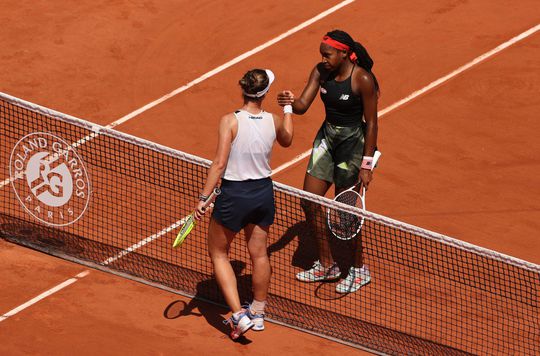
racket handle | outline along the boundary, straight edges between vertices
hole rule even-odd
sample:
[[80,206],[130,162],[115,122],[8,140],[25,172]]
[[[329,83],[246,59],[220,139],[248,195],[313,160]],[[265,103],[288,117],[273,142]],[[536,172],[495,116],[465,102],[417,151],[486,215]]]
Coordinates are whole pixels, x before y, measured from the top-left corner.
[[221,194],[221,192],[220,188],[216,187],[208,197],[203,206],[205,209],[207,208],[214,203],[214,199],[216,196]]

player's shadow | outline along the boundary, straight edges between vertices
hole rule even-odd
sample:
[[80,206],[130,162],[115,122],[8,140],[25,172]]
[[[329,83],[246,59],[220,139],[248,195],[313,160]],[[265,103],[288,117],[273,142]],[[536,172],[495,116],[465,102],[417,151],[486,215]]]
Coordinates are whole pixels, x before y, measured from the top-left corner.
[[[314,261],[319,259],[317,243],[311,229],[306,221],[301,221],[289,227],[283,235],[275,242],[268,247],[268,252],[269,256],[280,252],[286,257],[279,257],[280,262],[285,260],[292,253],[290,260],[291,266],[298,267],[298,271],[291,268],[291,275],[293,275],[301,270],[305,270],[311,268]],[[350,267],[354,262],[354,257],[357,250],[358,239],[345,240],[341,240],[333,236],[329,229],[326,229],[326,238],[329,238],[330,247],[333,258],[337,262],[342,273],[341,278],[345,278]],[[348,294],[339,293],[335,290],[338,280],[331,281],[324,281],[319,283],[314,292],[316,297],[323,300],[335,300],[343,298]],[[290,252],[286,249],[293,249],[291,243],[296,237],[298,242],[297,248]],[[301,285],[297,288],[302,288]]]
[[[167,306],[163,313],[164,317],[168,319],[175,319],[184,316],[189,316],[204,317],[209,325],[213,327],[221,333],[223,338],[228,338],[231,330],[230,326],[223,322],[228,318],[224,317],[229,313],[229,309],[222,306],[226,304],[215,278],[202,281],[197,284],[197,294],[187,303],[182,300],[178,300],[174,301]],[[246,265],[243,261],[233,260],[231,264],[236,275],[241,300],[250,300],[245,298],[249,298],[251,291],[251,275],[241,275]],[[242,344],[248,344],[252,342],[244,336],[234,341]],[[212,299],[212,303],[207,301]]]
[[[281,250],[286,249],[295,238],[297,238],[298,244],[296,249],[292,252],[291,265],[300,268],[304,270],[312,267],[314,261],[318,260],[319,256],[317,246],[317,242],[307,222],[301,221],[289,227],[283,235],[275,242],[268,247],[268,254],[269,256]],[[327,229],[325,238],[329,238],[331,252],[334,259],[338,264],[341,271],[348,271],[349,267],[354,263],[354,256],[356,249],[357,239],[345,240],[341,240],[332,236],[331,232]]]
[[314,261],[318,259],[317,246],[310,233],[308,225],[306,221],[301,221],[289,227],[283,235],[276,241],[270,245],[269,245],[267,249],[270,258],[273,254],[288,247],[288,246],[296,237],[298,241],[298,247],[292,252],[291,265],[297,267],[304,269],[310,268]]

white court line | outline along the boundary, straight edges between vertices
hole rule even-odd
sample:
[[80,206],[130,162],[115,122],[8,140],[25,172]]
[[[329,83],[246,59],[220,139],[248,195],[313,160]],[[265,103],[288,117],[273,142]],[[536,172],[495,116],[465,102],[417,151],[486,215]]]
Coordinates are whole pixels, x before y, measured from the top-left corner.
[[[378,114],[380,118],[389,112],[408,102],[431,89],[457,75],[465,70],[499,52],[505,48],[528,36],[529,36],[540,29],[540,24],[533,28],[515,37],[492,50],[474,59],[474,60],[459,68],[447,75],[431,83],[427,86],[414,92],[410,95],[403,99],[382,110]],[[102,262],[103,265],[108,265],[158,238],[182,225],[187,217],[182,218],[184,219],[179,220],[157,233],[145,238],[114,256]],[[308,150],[290,161],[280,166],[271,173],[273,175],[285,169],[303,159],[309,155],[312,150]]]
[[194,86],[249,57],[263,50],[288,37],[310,25],[329,15],[345,6],[350,4],[356,0],[346,0],[321,13],[280,35],[253,49],[225,63],[183,86],[176,89],[156,100],[130,113],[108,125],[107,127],[112,128],[119,125],[144,112]]
[[[51,295],[68,286],[76,282],[90,273],[89,271],[84,271],[75,276],[52,288],[23,304],[0,316],[0,322],[1,322]],[[101,263],[103,265],[107,265],[114,262],[128,254],[134,251],[182,225],[185,221],[187,217],[185,217],[159,232],[144,239],[117,254],[117,255],[109,258]]]
[[128,248],[122,251],[115,256],[109,258],[101,263],[103,265],[107,265],[114,262],[119,259],[132,252],[149,243],[167,233],[183,225],[187,218],[187,216],[177,221],[168,227],[155,234],[152,235],[142,240]]
[[[351,3],[355,0],[348,0],[339,4],[279,36],[252,50],[247,52],[220,66],[187,84],[115,121],[106,127],[112,128],[121,124],[197,84],[213,76],[227,68],[289,36],[346,5]],[[431,83],[427,86],[419,90],[414,92],[405,98],[380,111],[377,115],[380,117],[412,100],[475,65],[481,62],[517,42],[537,32],[540,28],[540,24],[506,42],[441,78]],[[75,282],[80,278],[86,276],[89,272],[85,271],[55,287],[22,305],[5,314],[0,317],[0,322],[37,302],[42,299],[58,291]],[[157,238],[169,232],[182,224],[185,218],[184,218],[157,233],[146,238],[119,253],[118,255],[110,258],[101,263],[106,265],[111,263],[143,246]],[[306,157],[310,154],[311,150],[308,150],[289,162],[284,164],[273,170],[273,175],[287,168],[291,165]],[[0,183],[0,188],[11,182],[9,178]],[[85,138],[80,141],[85,142],[89,139]]]
[[[493,49],[477,57],[471,61],[448,74],[434,81],[423,88],[412,93],[406,97],[383,109],[378,112],[378,117],[380,118],[388,113],[409,102],[419,96],[438,86],[477,64],[489,58],[521,40],[522,40],[540,30],[540,23],[532,28],[516,36]],[[307,157],[311,154],[311,147],[310,149],[297,156],[291,160],[279,166],[272,171],[272,176],[286,169]]]
[[29,307],[43,299],[76,282],[80,279],[88,275],[90,272],[87,270],[78,274],[74,277],[69,279],[58,285],[44,292],[32,299],[23,304],[0,316],[0,322],[1,322],[12,316]]
[[[154,107],[211,77],[253,55],[269,47],[327,16],[347,5],[350,4],[356,0],[346,0],[321,13],[280,35],[253,49],[244,53],[237,57],[212,70],[192,81],[174,90],[167,94],[107,125],[106,128],[113,128],[129,120]],[[130,253],[183,224],[185,217],[165,229],[142,240],[114,256],[102,262],[103,266],[109,264]],[[77,276],[55,287],[26,303],[0,317],[0,322],[15,314],[51,294],[77,281]],[[93,133],[76,142],[73,146],[78,146],[90,140],[99,135],[99,133]],[[8,178],[0,183],[0,189],[11,183],[14,178]]]
[[[45,298],[70,285],[89,274],[89,271],[84,271],[75,276],[52,288],[14,309],[0,316],[0,322],[12,316],[36,303]],[[114,262],[128,254],[134,251],[182,225],[188,217],[185,217],[171,225],[167,228],[142,240],[128,248],[102,262],[101,265],[107,265]]]
[[6,185],[10,184],[13,180],[17,179],[22,178],[22,175],[21,175],[19,176],[18,176],[11,178],[6,179],[0,183],[0,189],[1,189]]
[[[227,62],[215,68],[186,84],[157,99],[105,126],[107,128],[113,128],[131,119],[152,108],[177,95],[232,66],[253,55],[263,50],[288,37],[314,23],[331,14],[345,6],[350,4],[356,0],[346,0],[336,5],[308,20],[296,26],[282,34],[251,50],[246,52]],[[76,146],[89,141],[99,135],[99,133],[93,133],[77,141]],[[11,183],[13,179],[9,178],[0,183],[0,190],[6,185]]]
[[[89,271],[83,271],[77,275],[50,289],[25,303],[0,316],[0,322],[1,322],[51,295],[68,286],[76,282],[90,273]],[[119,259],[145,245],[182,225],[185,221],[187,217],[179,220],[167,228],[162,230],[161,231],[142,240],[128,248],[122,251],[115,256],[109,258],[101,263],[103,265],[107,265],[114,262]]]

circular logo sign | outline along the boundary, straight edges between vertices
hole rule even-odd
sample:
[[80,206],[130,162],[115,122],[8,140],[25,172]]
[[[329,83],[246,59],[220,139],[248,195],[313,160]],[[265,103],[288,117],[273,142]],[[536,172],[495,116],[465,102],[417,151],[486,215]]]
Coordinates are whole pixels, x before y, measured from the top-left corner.
[[38,132],[29,134],[19,140],[12,151],[10,159],[10,179],[14,190],[21,204],[32,216],[46,224],[56,226],[63,226],[71,224],[78,220],[84,213],[88,205],[91,191],[90,183],[86,169],[82,160],[72,146],[59,137],[49,133]]

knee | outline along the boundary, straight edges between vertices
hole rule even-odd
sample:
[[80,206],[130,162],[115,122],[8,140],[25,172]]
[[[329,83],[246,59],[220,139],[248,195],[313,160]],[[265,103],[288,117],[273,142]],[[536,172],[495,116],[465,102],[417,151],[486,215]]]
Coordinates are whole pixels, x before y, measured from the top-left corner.
[[211,259],[214,260],[221,259],[225,258],[228,259],[228,254],[226,250],[219,249],[215,248],[209,248],[208,250],[208,254]]
[[266,246],[255,246],[257,247],[252,247],[248,248],[250,256],[253,261],[265,259],[268,260],[268,255]]

